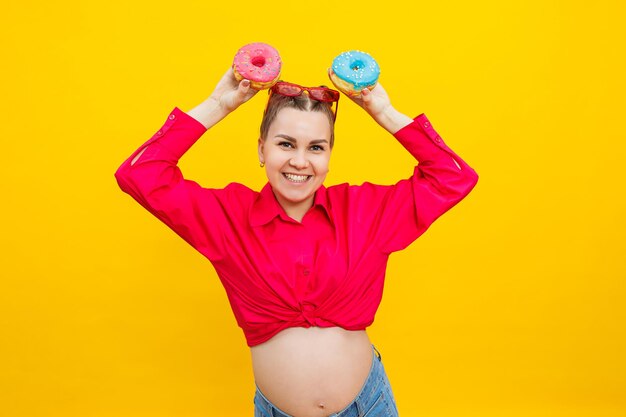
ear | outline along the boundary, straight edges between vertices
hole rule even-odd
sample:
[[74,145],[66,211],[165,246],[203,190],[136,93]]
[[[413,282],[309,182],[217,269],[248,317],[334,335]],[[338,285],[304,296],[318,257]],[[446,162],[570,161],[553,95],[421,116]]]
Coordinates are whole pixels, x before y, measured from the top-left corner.
[[258,152],[259,160],[260,162],[264,162],[264,158],[263,154],[264,144],[265,141],[260,137],[259,136],[258,143]]

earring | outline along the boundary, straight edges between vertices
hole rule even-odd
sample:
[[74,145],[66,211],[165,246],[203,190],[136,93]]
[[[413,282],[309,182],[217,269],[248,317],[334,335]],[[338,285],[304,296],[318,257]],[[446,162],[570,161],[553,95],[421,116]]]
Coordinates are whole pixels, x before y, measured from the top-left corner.
[[260,162],[260,167],[264,167],[265,166],[264,162]]

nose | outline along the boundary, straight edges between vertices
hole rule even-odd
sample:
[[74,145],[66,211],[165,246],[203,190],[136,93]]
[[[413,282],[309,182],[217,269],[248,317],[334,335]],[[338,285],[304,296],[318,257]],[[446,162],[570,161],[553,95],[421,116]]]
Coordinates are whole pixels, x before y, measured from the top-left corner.
[[305,157],[303,154],[299,153],[297,155],[292,158],[291,158],[289,162],[291,166],[297,169],[304,169],[308,167],[309,163],[309,162]]

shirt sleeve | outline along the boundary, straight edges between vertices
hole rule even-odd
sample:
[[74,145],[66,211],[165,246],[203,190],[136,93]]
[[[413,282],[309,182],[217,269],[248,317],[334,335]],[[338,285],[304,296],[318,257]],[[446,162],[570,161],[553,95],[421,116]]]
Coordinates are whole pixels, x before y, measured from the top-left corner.
[[395,133],[394,137],[415,157],[418,162],[411,177],[400,181],[392,185],[379,185],[367,183],[358,186],[359,206],[369,211],[369,215],[362,216],[371,219],[372,228],[369,232],[381,251],[387,254],[404,249],[426,231],[433,222],[467,196],[477,183],[478,175],[468,164],[446,145],[424,114],[420,114],[412,122]]
[[225,207],[229,189],[214,189],[204,188],[194,181],[185,179],[177,164],[181,156],[203,135],[207,128],[198,121],[181,110],[176,106],[170,113],[166,121],[156,133],[130,156],[115,172],[115,177],[120,188],[211,261],[221,258],[223,253],[222,229],[227,220]]

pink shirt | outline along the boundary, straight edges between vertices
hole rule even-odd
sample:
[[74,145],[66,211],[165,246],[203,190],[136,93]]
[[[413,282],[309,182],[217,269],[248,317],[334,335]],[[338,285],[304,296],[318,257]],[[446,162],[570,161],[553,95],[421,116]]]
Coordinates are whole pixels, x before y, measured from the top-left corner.
[[[115,177],[121,189],[127,193],[208,259],[212,263],[227,294],[232,310],[249,346],[263,343],[285,328],[297,326],[341,327],[348,330],[362,330],[372,324],[382,296],[388,254],[403,249],[425,232],[434,221],[464,198],[477,183],[478,174],[447,146],[423,113],[393,135],[419,161],[412,176],[393,185],[377,185],[366,182],[361,185],[340,184],[328,187],[322,185],[315,194],[314,204],[300,222],[288,217],[274,196],[269,181],[259,193],[239,183],[231,183],[223,188],[206,188],[184,177],[177,165],[179,158],[208,130],[199,122],[175,106],[163,126],[116,170]],[[132,166],[131,161],[147,145],[147,149]]]

